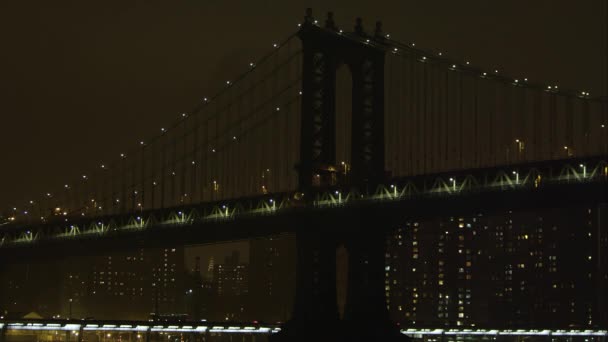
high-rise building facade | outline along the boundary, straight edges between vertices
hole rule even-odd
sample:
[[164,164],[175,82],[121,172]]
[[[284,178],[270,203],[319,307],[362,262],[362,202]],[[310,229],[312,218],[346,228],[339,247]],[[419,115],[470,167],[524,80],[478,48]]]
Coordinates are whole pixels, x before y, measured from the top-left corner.
[[230,255],[226,257],[224,263],[218,263],[214,264],[213,272],[212,287],[214,291],[215,303],[212,318],[219,320],[224,320],[231,321],[243,319],[246,315],[246,310],[249,291],[248,287],[249,277],[249,269],[248,265],[240,260],[240,253],[234,250]]
[[396,229],[387,242],[385,285],[388,307],[394,320],[406,326],[438,327],[531,328],[606,327],[605,305],[600,302],[607,289],[606,252],[608,245],[606,238],[607,225],[602,223],[599,208],[561,208],[529,212],[506,212],[489,215],[458,216],[422,221],[407,221]]

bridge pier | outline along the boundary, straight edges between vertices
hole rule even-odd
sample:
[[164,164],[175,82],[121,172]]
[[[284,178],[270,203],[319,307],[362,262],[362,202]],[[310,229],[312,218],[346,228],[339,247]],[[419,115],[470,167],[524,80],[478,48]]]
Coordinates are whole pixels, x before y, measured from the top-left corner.
[[[273,342],[318,341],[338,341],[340,324],[337,305],[336,284],[336,241],[331,228],[329,223],[323,219],[313,220],[301,219],[296,235],[297,253],[296,288],[296,294],[292,319],[285,324],[279,334],[269,336],[269,341]],[[326,332],[321,340],[318,335],[318,331]]]
[[607,302],[608,282],[608,210],[608,203],[601,203],[598,205],[597,216],[597,246],[595,246],[596,252],[596,283],[597,311],[600,316],[598,320],[600,326],[604,326],[608,325],[608,306]]
[[6,340],[7,326],[6,322],[3,327],[2,325],[2,328],[0,328],[0,342],[5,342]]
[[389,230],[391,224],[381,217],[368,212],[353,218],[350,225],[352,229],[347,236],[346,244],[349,254],[348,292],[343,325],[343,335],[347,341],[409,341],[407,337],[400,334],[399,328],[391,321],[387,310],[385,293],[386,289],[385,276],[386,234]]
[[[348,341],[353,342],[386,341],[409,341],[407,337],[400,334],[398,327],[390,321],[385,298],[385,266],[386,232],[391,224],[372,214],[364,213],[360,215],[345,217],[320,217],[313,220],[301,220],[297,233],[297,244],[296,297],[292,319],[284,325],[280,333],[269,337],[270,342]],[[344,319],[339,319],[337,300],[336,267],[336,248],[343,243],[348,252],[348,283]],[[337,231],[342,234],[331,233]]]

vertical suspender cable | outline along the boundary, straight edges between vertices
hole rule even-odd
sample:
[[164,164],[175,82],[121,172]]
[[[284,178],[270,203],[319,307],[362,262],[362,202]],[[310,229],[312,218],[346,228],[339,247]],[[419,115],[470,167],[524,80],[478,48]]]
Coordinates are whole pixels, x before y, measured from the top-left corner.
[[[588,99],[582,99],[582,112],[583,110],[582,117],[583,121],[582,126],[584,136],[582,142],[583,146],[581,152],[583,156],[589,155],[590,149],[590,104]],[[569,95],[568,98],[572,98]]]
[[193,121],[193,128],[192,151],[192,156],[191,179],[190,190],[189,188],[190,195],[190,199],[191,203],[196,203],[200,202],[200,197],[198,182],[198,170],[201,166],[197,158],[200,146],[199,145],[199,118],[200,112],[196,112],[194,116]]
[[146,164],[145,161],[145,157],[146,145],[144,144],[141,149],[142,158],[141,159],[141,179],[140,183],[141,199],[140,203],[137,205],[142,209],[143,209],[145,205],[145,195],[146,193],[145,188],[146,184],[145,177],[145,168]]
[[151,152],[150,156],[151,160],[150,172],[151,174],[151,179],[147,182],[151,189],[150,194],[150,204],[148,205],[150,209],[156,209],[156,205],[155,198],[157,185],[156,178],[156,170],[157,164],[156,160],[157,152],[157,147],[156,149],[157,144],[160,145],[162,139],[162,135],[160,138],[155,139],[150,148]]
[[[237,92],[236,117],[237,124],[234,130],[234,135],[237,139],[233,141],[234,149],[234,165],[233,165],[235,173],[235,192],[238,198],[246,195],[242,188],[243,179],[242,170],[242,162],[244,155],[242,152],[242,145],[240,141],[242,138],[242,118],[241,118],[243,103],[243,96],[244,92],[239,91]],[[239,90],[242,86],[242,83],[239,83]]]
[[574,119],[573,98],[570,96],[565,96],[565,113],[566,117],[565,138],[565,146],[572,148],[574,145]]
[[133,154],[131,172],[131,183],[129,187],[129,192],[127,196],[131,195],[131,208],[130,212],[133,212],[135,208],[135,203],[136,197],[135,199],[136,189],[136,166],[137,156],[135,152]]
[[126,156],[125,155],[122,159],[122,186],[121,201],[120,205],[121,211],[120,209],[121,214],[124,214],[126,210],[126,206],[127,184],[127,170],[126,166],[127,166]]
[[444,140],[444,152],[443,150],[444,158],[444,164],[443,166],[446,170],[451,168],[450,161],[450,157],[451,153],[450,148],[450,140],[451,130],[449,129],[450,125],[450,108],[449,97],[450,93],[449,88],[450,83],[449,80],[449,71],[445,71],[445,77],[444,100],[445,98],[443,115],[444,127],[445,127],[444,131],[445,135]]
[[397,169],[396,176],[401,176],[405,175],[404,157],[405,155],[405,138],[407,134],[404,125],[404,116],[407,112],[404,105],[404,95],[406,84],[404,80],[406,78],[404,65],[406,60],[404,56],[400,56],[398,60],[399,69],[399,73],[397,78],[399,82],[397,89],[399,96],[399,105],[396,114],[397,123],[396,127],[397,141],[397,145],[393,153],[396,160]]
[[165,142],[167,136],[164,132],[160,139],[161,157],[161,161],[160,176],[159,180],[161,185],[160,194],[160,208],[164,210],[165,198],[165,190],[166,168],[166,157],[167,152],[166,151],[167,147]]
[[187,199],[186,196],[188,196],[186,188],[187,168],[187,144],[188,136],[187,127],[186,123],[187,119],[185,116],[182,120],[182,130],[183,150],[181,158],[180,158],[182,165],[180,173],[181,187],[179,197],[180,198],[179,205],[185,204]]
[[422,97],[423,95],[422,106],[423,108],[421,112],[422,116],[422,129],[420,132],[422,140],[422,156],[423,160],[422,167],[422,172],[424,173],[428,172],[427,163],[428,158],[427,153],[428,132],[427,127],[428,104],[429,91],[428,72],[429,68],[427,64],[422,64]]
[[481,167],[480,159],[481,160],[480,156],[479,137],[478,138],[479,132],[478,127],[479,119],[478,115],[479,97],[479,80],[477,77],[473,77],[473,97],[474,95],[473,104],[473,113],[474,117],[473,122],[473,133],[471,136],[472,140],[473,152],[472,162],[471,167]]
[[413,103],[413,112],[412,110],[413,118],[413,131],[412,133],[414,144],[412,153],[415,154],[415,163],[413,163],[413,174],[419,174],[420,152],[420,138],[421,130],[419,126],[420,96],[420,78],[417,66],[419,66],[415,63],[413,63],[413,79],[414,85],[413,90],[414,94],[413,99],[415,100]]
[[533,108],[532,138],[533,160],[538,161],[541,157],[541,151],[538,140],[541,132],[540,127],[542,112],[542,92],[536,89],[532,88],[531,90],[534,96],[533,101],[534,101]]
[[463,139],[464,139],[464,83],[464,75],[461,73],[457,73],[459,84],[458,94],[459,98],[458,103],[459,103],[458,114],[458,124],[459,146],[459,168],[464,168],[464,158],[463,153],[464,143]]
[[604,155],[608,154],[608,98],[605,98],[601,100],[601,111],[600,136],[601,140],[600,141],[604,142],[603,145],[603,151]]
[[177,150],[177,145],[178,135],[176,128],[173,132],[172,146],[173,148],[172,154],[171,171],[171,197],[170,206],[174,206],[177,204],[176,197],[176,182]]
[[[557,148],[555,139],[556,121],[556,96],[552,92],[549,96],[550,101],[549,108],[549,158],[554,160],[555,156],[554,150]],[[567,157],[569,153],[567,149],[572,147],[571,146],[567,146],[566,151]]]
[[[206,199],[206,194],[205,190],[208,183],[207,175],[208,161],[204,158],[208,150],[208,121],[205,117],[206,112],[204,111],[200,113],[202,122],[200,127],[201,135],[199,147],[199,157],[198,161],[199,167],[199,201],[203,203]],[[208,109],[208,106],[205,106],[205,109]]]
[[[268,134],[270,146],[268,150],[273,152],[271,156],[271,170],[273,173],[273,185],[272,190],[276,193],[279,189],[279,181],[282,173],[279,169],[280,145],[282,144],[279,122],[280,118],[282,115],[281,110],[284,111],[284,108],[280,108],[279,113],[276,113],[274,118],[271,118],[268,127],[271,131]],[[271,97],[277,94],[279,80],[282,75],[280,70],[277,70],[279,64],[280,52],[283,48],[282,46],[275,54],[274,59],[274,64],[273,68],[275,71],[272,76]],[[276,103],[276,107],[279,108],[281,104],[281,98],[277,96]],[[272,140],[274,136],[275,140]]]
[[499,82],[502,88],[503,96],[502,98],[503,102],[504,110],[501,114],[502,119],[504,126],[504,131],[501,137],[502,139],[501,144],[501,148],[504,148],[505,154],[504,153],[505,158],[504,162],[508,164],[512,162],[511,144],[513,133],[513,119],[514,107],[512,102],[514,98],[512,90],[509,86],[501,82]]

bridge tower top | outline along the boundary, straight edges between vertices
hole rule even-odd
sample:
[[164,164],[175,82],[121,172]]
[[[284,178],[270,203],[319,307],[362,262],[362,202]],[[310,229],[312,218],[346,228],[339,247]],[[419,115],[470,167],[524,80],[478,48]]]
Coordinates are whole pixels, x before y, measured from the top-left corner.
[[362,19],[357,17],[354,32],[345,32],[339,29],[334,20],[333,13],[329,11],[324,27],[320,27],[312,15],[312,10],[308,8],[298,35],[302,42],[303,49],[302,102],[302,115],[299,176],[299,189],[305,192],[316,186],[335,185],[336,181],[329,171],[336,163],[336,71],[342,65],[346,65],[352,76],[352,133],[351,149],[352,163],[349,183],[362,189],[373,187],[381,182],[385,176],[384,165],[384,64],[386,47],[383,43],[382,26],[381,22],[377,22],[374,36],[368,36],[365,32]]

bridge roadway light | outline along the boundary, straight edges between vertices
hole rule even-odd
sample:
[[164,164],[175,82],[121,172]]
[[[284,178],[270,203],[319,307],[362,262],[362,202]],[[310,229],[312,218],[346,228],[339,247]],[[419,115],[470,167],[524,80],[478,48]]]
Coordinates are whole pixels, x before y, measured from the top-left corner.
[[582,164],[580,164],[579,167],[582,168],[583,172],[583,178],[586,178],[586,165]]
[[391,183],[390,188],[393,189],[393,195],[395,199],[397,196],[397,188],[393,183],[392,185]]
[[516,180],[516,184],[519,184],[519,173],[515,171],[513,171],[512,174],[515,175]]
[[448,179],[452,182],[453,191],[456,191],[456,180],[453,178]]

